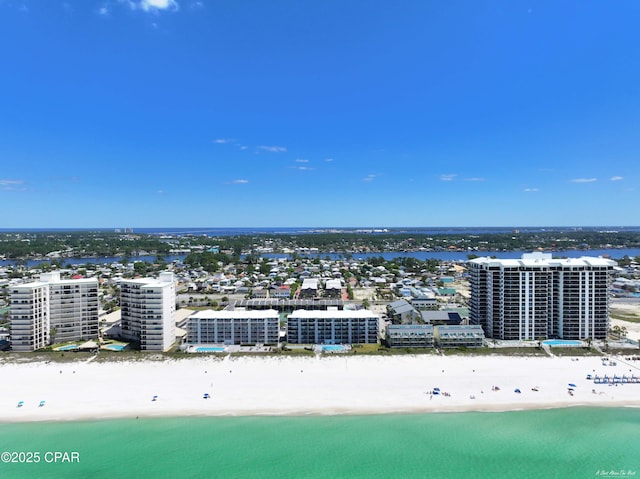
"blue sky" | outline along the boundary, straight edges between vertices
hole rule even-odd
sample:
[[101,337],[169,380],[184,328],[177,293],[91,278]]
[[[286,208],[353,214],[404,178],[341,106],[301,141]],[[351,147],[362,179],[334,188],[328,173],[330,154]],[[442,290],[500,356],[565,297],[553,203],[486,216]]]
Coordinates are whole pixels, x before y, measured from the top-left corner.
[[0,227],[126,227],[199,226],[222,227],[313,226],[466,226],[637,225],[640,191],[640,1],[568,1],[287,0],[0,0],[0,200],[4,206]]

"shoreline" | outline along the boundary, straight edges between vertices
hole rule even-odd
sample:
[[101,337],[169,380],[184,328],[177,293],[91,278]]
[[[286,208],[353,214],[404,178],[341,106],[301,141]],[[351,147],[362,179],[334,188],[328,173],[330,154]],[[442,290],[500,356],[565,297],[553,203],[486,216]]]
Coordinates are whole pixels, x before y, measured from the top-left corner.
[[[0,399],[0,423],[177,417],[314,416],[448,413],[455,412],[497,412],[574,407],[637,407],[640,402],[640,383],[614,386],[596,384],[586,378],[587,374],[640,376],[640,364],[617,359],[615,366],[607,364],[599,357],[521,357],[501,356],[479,357],[403,355],[394,357],[354,356],[263,358],[246,357],[218,359],[194,358],[182,360],[120,362],[114,363],[12,363],[0,365],[0,377],[9,385]],[[437,387],[441,394],[432,394]]]
[[204,414],[200,413],[186,414],[161,414],[132,416],[128,415],[100,416],[100,417],[80,415],[68,418],[45,418],[18,420],[0,420],[0,424],[47,424],[85,422],[95,422],[120,420],[124,421],[158,419],[217,418],[222,419],[241,418],[312,418],[335,417],[372,417],[392,415],[403,416],[435,415],[474,413],[480,413],[484,414],[535,411],[548,411],[560,409],[640,409],[637,401],[628,401],[627,403],[605,404],[561,404],[550,406],[540,406],[532,403],[529,407],[522,407],[503,409],[441,409],[370,411],[331,411],[323,412],[297,411],[272,413],[266,412],[254,412],[227,414]]

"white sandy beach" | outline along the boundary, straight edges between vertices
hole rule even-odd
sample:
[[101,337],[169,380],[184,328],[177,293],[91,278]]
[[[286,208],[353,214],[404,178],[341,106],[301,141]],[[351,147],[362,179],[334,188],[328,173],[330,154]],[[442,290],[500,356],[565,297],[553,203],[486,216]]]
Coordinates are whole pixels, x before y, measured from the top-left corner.
[[[0,365],[3,392],[0,398],[0,422],[113,418],[117,417],[259,415],[413,413],[436,411],[507,410],[576,406],[640,406],[640,384],[598,385],[585,378],[587,374],[640,376],[640,363],[617,358],[617,366],[604,365],[600,357],[487,357],[398,355],[386,357],[372,356],[335,356],[308,358],[241,357],[237,358],[200,357],[181,360],[98,363],[32,363]],[[435,386],[449,396],[428,394]],[[570,383],[575,385],[573,396],[567,391]],[[211,395],[210,399],[203,399],[205,392]]]

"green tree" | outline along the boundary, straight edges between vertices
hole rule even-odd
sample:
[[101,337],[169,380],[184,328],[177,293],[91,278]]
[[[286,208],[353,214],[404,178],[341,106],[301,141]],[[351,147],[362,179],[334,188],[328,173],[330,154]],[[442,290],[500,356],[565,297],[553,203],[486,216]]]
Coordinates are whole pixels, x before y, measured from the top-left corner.
[[147,263],[143,261],[136,261],[134,264],[134,273],[138,275],[144,276],[147,274],[149,267],[148,263]]
[[264,275],[268,275],[271,271],[271,267],[268,263],[264,262],[262,262],[259,269],[260,273]]

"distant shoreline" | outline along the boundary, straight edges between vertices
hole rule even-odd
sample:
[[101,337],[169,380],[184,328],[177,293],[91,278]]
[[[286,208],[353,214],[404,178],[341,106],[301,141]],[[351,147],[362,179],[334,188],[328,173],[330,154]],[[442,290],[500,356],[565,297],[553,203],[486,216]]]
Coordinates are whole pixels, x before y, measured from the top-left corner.
[[[482,256],[494,256],[498,258],[516,258],[531,250],[521,250],[499,251],[495,250],[477,251],[469,251],[459,250],[451,251],[437,250],[439,251],[387,252],[347,253],[326,253],[306,254],[297,255],[303,258],[329,257],[334,260],[348,256],[358,259],[364,259],[374,257],[381,257],[388,261],[395,257],[411,257],[421,260],[434,259],[442,261],[466,261],[469,255]],[[588,249],[558,250],[545,251],[557,257],[606,256],[616,258],[640,256],[640,248],[627,248],[622,247],[592,250]],[[62,257],[56,259],[70,265],[91,264],[108,264],[117,263],[126,256],[101,257],[96,256],[88,257]],[[31,267],[50,262],[52,258],[20,258],[22,259],[0,260],[0,266],[10,266],[20,261],[26,261],[26,266]],[[154,262],[157,256],[150,255],[128,257],[130,262],[139,261]],[[183,260],[187,255],[162,255],[165,261]],[[292,255],[273,253],[260,255],[269,258],[287,257]]]

